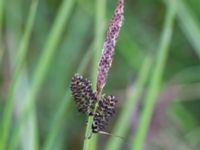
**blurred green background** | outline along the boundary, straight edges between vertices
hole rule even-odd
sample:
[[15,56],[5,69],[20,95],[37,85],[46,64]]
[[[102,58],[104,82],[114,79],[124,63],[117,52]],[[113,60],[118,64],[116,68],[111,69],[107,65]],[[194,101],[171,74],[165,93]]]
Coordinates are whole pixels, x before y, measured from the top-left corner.
[[[0,150],[14,149],[27,150],[45,149],[62,150],[77,150],[82,149],[87,121],[87,116],[78,113],[70,93],[70,79],[77,72],[88,78],[95,84],[95,80],[98,62],[109,21],[113,14],[116,4],[116,0],[0,0]],[[125,0],[124,23],[117,44],[112,68],[109,73],[104,92],[118,97],[117,113],[104,131],[114,134],[114,136],[98,135],[97,149],[114,150],[118,149],[149,150],[197,150],[200,146],[200,59],[200,1],[196,0]],[[123,136],[125,139],[118,139],[115,135]],[[139,145],[143,145],[142,149]]]

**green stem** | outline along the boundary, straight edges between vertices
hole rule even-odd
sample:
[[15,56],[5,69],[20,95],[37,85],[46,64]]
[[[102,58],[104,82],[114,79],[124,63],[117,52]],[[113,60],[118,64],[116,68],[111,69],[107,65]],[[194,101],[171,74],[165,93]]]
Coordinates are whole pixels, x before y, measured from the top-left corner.
[[[94,65],[93,66],[92,75],[93,89],[97,88],[96,87],[96,83],[97,73],[98,63],[100,58],[102,45],[103,45],[104,36],[105,28],[105,20],[106,4],[106,0],[96,0],[96,15],[95,40],[95,54],[93,62]],[[89,119],[88,120],[85,134],[85,138],[84,143],[83,150],[94,150],[96,149],[97,137],[96,135],[92,135],[92,131],[91,128],[93,121],[93,117],[91,116],[87,118]],[[89,136],[91,136],[92,137],[88,139]]]
[[28,14],[28,19],[25,30],[24,35],[21,41],[18,52],[16,62],[15,68],[10,86],[8,93],[7,103],[6,104],[3,116],[3,118],[1,130],[0,145],[0,149],[4,149],[6,145],[11,123],[12,114],[13,110],[14,102],[14,95],[17,89],[17,82],[21,72],[25,60],[26,54],[28,50],[28,45],[30,40],[30,36],[32,31],[36,13],[38,2],[37,0],[34,0],[31,6],[29,16]]
[[95,51],[94,54],[93,67],[92,74],[93,88],[95,91],[96,85],[97,72],[99,60],[102,52],[104,38],[106,19],[106,0],[96,0],[96,12],[95,29],[95,33],[94,50]]
[[3,30],[2,25],[3,27],[3,22],[4,8],[4,0],[0,0],[0,65],[1,63],[4,51],[3,42],[3,37],[2,39],[3,35]]
[[[136,82],[133,87],[128,91],[130,92],[128,96],[128,98],[122,109],[121,115],[120,115],[118,120],[116,124],[114,129],[113,134],[116,135],[120,136],[125,137],[129,128],[131,121],[131,117],[134,113],[137,106],[137,102],[142,93],[144,86],[148,78],[152,62],[151,57],[152,56],[147,56],[144,61],[143,63]],[[121,149],[122,143],[123,145],[123,140],[122,140],[118,138],[110,138],[110,139],[107,145],[106,150],[117,150]]]
[[17,124],[17,128],[15,133],[17,133],[13,139],[14,140],[16,140],[17,141],[12,143],[19,143],[17,142],[18,140],[20,135],[20,130],[22,127],[23,123],[26,119],[30,114],[35,103],[36,98],[39,91],[44,80],[48,70],[50,66],[51,60],[53,59],[55,51],[57,50],[57,47],[60,41],[60,39],[62,35],[68,20],[72,11],[72,9],[76,1],[74,0],[64,0],[59,10],[58,14],[54,23],[51,31],[46,42],[39,61],[37,67],[36,65],[36,70],[33,76],[32,85],[30,89],[29,93],[27,93],[27,100],[28,102],[27,107],[24,111],[23,114],[19,120]]
[[3,21],[4,7],[4,0],[0,0],[0,30],[1,32],[0,33],[2,33],[2,27]]
[[[178,22],[183,32],[188,40],[191,44],[191,45],[194,49],[194,50],[200,59],[200,41],[199,43],[200,35],[200,25],[198,21],[198,19],[189,7],[187,6],[185,1],[183,0],[176,0],[177,2],[177,16]],[[168,3],[170,3],[169,1]]]
[[173,25],[175,18],[175,3],[172,3],[167,10],[166,18],[165,19],[164,28],[162,36],[160,45],[158,49],[158,54],[156,59],[155,66],[152,77],[150,83],[149,88],[145,101],[144,108],[141,115],[135,137],[134,137],[133,141],[132,150],[141,150],[143,149],[143,145],[145,140],[152,115],[156,101],[157,94],[158,94],[164,68],[168,54],[169,48],[170,43],[172,35]]
[[[70,92],[69,88],[66,95],[63,99],[60,104],[58,108],[59,108],[55,115],[55,118],[53,122],[52,126],[50,130],[51,131],[47,137],[47,140],[45,141],[44,148],[42,149],[47,150],[53,149],[52,148],[60,130],[60,128],[63,122],[63,116],[67,113],[65,113],[71,101],[69,100],[70,98]],[[84,56],[77,71],[78,72],[81,74],[83,73],[93,53],[92,54],[93,42],[91,46],[85,55]]]

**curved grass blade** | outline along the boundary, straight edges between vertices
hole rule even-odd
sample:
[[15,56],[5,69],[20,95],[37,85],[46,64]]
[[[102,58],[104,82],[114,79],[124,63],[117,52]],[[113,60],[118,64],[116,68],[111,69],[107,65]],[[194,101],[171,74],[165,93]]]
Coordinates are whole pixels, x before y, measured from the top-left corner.
[[24,34],[20,44],[17,56],[15,69],[13,75],[12,79],[8,93],[7,103],[6,104],[3,116],[2,126],[1,128],[0,149],[4,149],[7,142],[8,135],[10,128],[12,115],[14,103],[14,96],[17,86],[16,88],[17,81],[20,75],[25,59],[28,49],[28,47],[30,39],[31,31],[32,33],[35,17],[37,10],[38,1],[36,0],[34,0],[31,5],[30,12],[28,16],[28,18]]
[[[101,50],[104,38],[105,27],[106,19],[105,21],[106,5],[106,0],[96,0],[96,14],[95,19],[96,17],[95,24],[95,36],[94,47],[95,53],[93,63],[92,77],[93,89],[95,89],[96,85],[96,81],[97,73],[98,63],[101,53],[100,48]],[[88,135],[89,136],[91,132],[91,128],[93,120],[93,118],[91,115],[89,118],[88,116],[88,121],[86,129],[84,142],[83,149],[85,150],[89,150],[89,149],[93,150],[96,149],[97,137],[96,135],[91,137],[91,139],[88,139]]]
[[173,4],[172,2],[171,5],[169,5],[165,19],[164,27],[162,35],[160,44],[158,48],[157,57],[156,59],[155,66],[152,77],[150,81],[149,89],[146,97],[144,107],[139,120],[138,128],[136,132],[134,139],[133,137],[133,142],[132,149],[135,150],[142,150],[145,139],[146,138],[148,129],[156,101],[156,98],[158,93],[165,64],[168,54],[170,44],[172,35],[173,26],[175,18],[175,11],[176,9],[175,0]]
[[[49,150],[53,147],[54,143],[62,125],[63,121],[63,116],[64,116],[67,109],[71,101],[69,101],[69,100],[71,96],[70,91],[68,88],[66,95],[61,102],[58,108],[59,108],[55,115],[54,121],[53,121],[50,134],[48,136],[43,148],[45,150]],[[92,55],[93,43],[92,45],[87,52],[83,58],[82,62],[81,62],[79,67],[77,71],[78,72],[82,74],[84,71]]]
[[69,19],[71,13],[73,8],[76,1],[74,0],[64,0],[63,3],[62,3],[57,16],[50,33],[46,42],[43,50],[42,51],[41,57],[36,68],[36,70],[33,76],[32,87],[31,85],[30,91],[31,92],[27,93],[27,98],[29,103],[28,106],[23,113],[23,115],[19,120],[17,125],[17,129],[15,131],[14,135],[11,140],[12,143],[15,143],[15,147],[17,146],[20,134],[20,131],[22,127],[23,123],[27,118],[29,114],[33,111],[33,107],[38,93],[47,73],[48,70],[50,66],[51,61],[53,58],[57,47],[60,41],[61,36]]
[[4,0],[0,0],[0,65],[1,63],[4,51],[3,42],[3,31],[2,33],[3,29],[2,27],[3,25],[4,8]]
[[[122,109],[122,111],[112,133],[123,137],[126,135],[130,125],[131,119],[130,119],[134,112],[137,105],[137,102],[142,93],[142,91],[147,80],[149,75],[152,62],[151,57],[152,56],[147,56],[144,60],[143,65],[142,63],[141,69],[138,75],[138,78],[136,82],[134,87],[130,89],[130,93],[127,98],[127,100],[124,105]],[[110,138],[106,147],[106,150],[117,150],[121,149],[121,147],[124,141],[120,140],[122,139],[114,138]]]
[[182,30],[185,34],[187,38],[193,47],[197,54],[200,59],[200,41],[199,43],[200,35],[200,26],[199,22],[198,22],[196,17],[187,6],[184,1],[185,0],[176,0],[177,2],[177,13],[178,21],[182,29]]

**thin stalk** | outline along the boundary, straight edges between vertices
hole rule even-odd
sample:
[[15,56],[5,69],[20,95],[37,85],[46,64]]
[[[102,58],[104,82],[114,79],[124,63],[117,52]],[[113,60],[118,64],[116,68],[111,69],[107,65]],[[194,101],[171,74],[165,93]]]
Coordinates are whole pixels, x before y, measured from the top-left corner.
[[[22,114],[23,118],[20,118],[20,121],[18,121],[13,134],[12,134],[9,145],[8,144],[8,149],[13,150],[13,149],[17,149],[18,143],[19,143],[20,135],[22,128],[25,122],[29,116],[31,116],[32,113],[35,113],[35,110],[33,106],[31,109],[24,114]],[[34,123],[33,126],[36,126]],[[33,147],[37,148],[36,146]],[[32,116],[35,117],[35,115]],[[35,119],[37,118],[32,118]]]
[[93,88],[95,91],[96,86],[97,70],[100,57],[102,52],[101,49],[103,48],[103,44],[105,35],[104,35],[106,27],[106,0],[96,0],[96,5],[95,28],[95,33],[94,50],[95,51],[94,54],[93,67],[92,74]]
[[0,0],[0,30],[1,32],[0,33],[2,33],[2,26],[3,22],[4,8],[4,0]]
[[19,120],[15,133],[17,133],[13,139],[14,140],[16,140],[17,141],[12,143],[19,143],[17,142],[19,139],[21,126],[24,124],[19,122],[24,122],[30,114],[31,111],[33,111],[33,107],[38,93],[44,80],[50,66],[51,61],[53,58],[63,32],[68,21],[73,8],[76,1],[74,0],[64,0],[59,10],[58,14],[54,23],[51,31],[46,42],[39,61],[37,67],[36,65],[36,70],[33,76],[32,85],[30,89],[29,93],[27,93],[27,99],[28,103],[27,107],[24,111],[23,114]]
[[[200,24],[199,24],[197,16],[193,13],[191,9],[187,6],[184,0],[176,0],[177,6],[177,16],[178,22],[183,32],[188,40],[191,44],[191,45],[194,49],[198,57],[200,58],[200,41],[199,43],[200,35]],[[172,1],[166,0],[163,1],[167,4],[165,5],[170,5],[171,2],[172,4]]]
[[[47,139],[44,145],[44,150],[48,150],[52,149],[53,146],[57,136],[59,132],[63,122],[63,116],[64,116],[67,109],[71,101],[69,101],[70,97],[70,91],[68,88],[66,95],[61,102],[58,108],[59,108],[55,115],[55,117],[52,126],[50,130],[51,131],[47,138]],[[92,45],[87,52],[83,58],[77,71],[78,72],[81,74],[83,73],[91,57],[93,48],[93,43]]]
[[[183,32],[188,40],[191,44],[191,45],[194,49],[199,58],[200,58],[200,41],[199,43],[200,35],[200,24],[199,24],[197,16],[195,16],[194,12],[193,14],[190,8],[186,5],[184,0],[176,0],[177,2],[177,16],[178,22]],[[168,3],[173,3],[170,1],[168,1]]]
[[[95,33],[95,54],[93,62],[94,66],[93,64],[92,76],[93,88],[95,91],[96,85],[97,72],[98,64],[101,54],[101,50],[103,43],[104,39],[105,25],[106,19],[105,21],[106,15],[105,16],[106,10],[106,0],[96,0],[96,10]],[[94,150],[96,149],[97,137],[96,135],[91,136],[91,137],[89,140],[88,138],[92,133],[91,128],[93,121],[93,116],[89,117],[88,116],[88,120],[85,135],[84,144],[83,149],[86,150]]]
[[[145,84],[149,76],[151,65],[152,63],[151,56],[147,56],[143,62],[141,69],[139,73],[138,78],[136,82],[133,87],[129,90],[129,94],[125,103],[122,109],[122,111],[116,124],[113,132],[112,133],[119,136],[125,137],[126,133],[127,134],[131,121],[131,115],[132,117],[134,113],[137,106],[137,104],[138,100],[141,95]],[[117,150],[121,149],[122,145],[124,141],[118,138],[112,137],[114,138],[110,138],[106,147],[106,150]]]
[[14,95],[17,89],[17,82],[21,72],[26,56],[28,50],[28,46],[30,41],[31,31],[32,33],[35,17],[37,10],[38,1],[36,0],[34,0],[31,5],[30,11],[29,13],[27,22],[23,37],[20,43],[17,56],[15,69],[14,70],[12,79],[8,93],[7,101],[4,112],[3,117],[2,125],[1,130],[0,145],[0,149],[4,149],[6,145],[11,123],[13,109],[14,103]]
[[3,37],[2,39],[3,35],[3,30],[2,25],[3,27],[3,22],[4,8],[4,0],[0,0],[0,63],[1,65],[2,57],[4,52],[3,43]]
[[144,108],[141,115],[138,126],[135,136],[133,140],[132,150],[142,150],[145,139],[146,138],[148,129],[152,115],[156,101],[157,94],[158,94],[162,77],[165,65],[169,50],[170,43],[171,41],[173,26],[175,18],[175,13],[176,7],[175,2],[168,7],[167,12],[165,19],[164,27],[163,31],[159,48],[158,47],[158,52],[155,64],[155,66],[152,77],[150,81],[149,89],[145,100]]

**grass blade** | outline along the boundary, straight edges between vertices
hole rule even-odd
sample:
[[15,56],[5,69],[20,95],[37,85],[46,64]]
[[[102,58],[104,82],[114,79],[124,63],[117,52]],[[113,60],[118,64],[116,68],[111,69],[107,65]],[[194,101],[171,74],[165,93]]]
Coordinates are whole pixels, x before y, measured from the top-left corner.
[[200,35],[200,25],[195,16],[187,6],[184,1],[185,0],[177,0],[177,10],[178,20],[183,32],[184,32],[187,38],[192,45],[198,56],[199,58],[200,56],[200,41],[199,43]]
[[[134,87],[130,89],[130,93],[128,96],[127,100],[122,109],[122,111],[116,124],[113,133],[114,135],[118,135],[124,137],[127,133],[131,121],[131,117],[135,111],[136,105],[137,105],[137,101],[141,95],[145,84],[148,78],[151,66],[151,57],[149,56],[147,56],[144,61],[142,65],[141,69],[139,73],[138,78]],[[123,140],[116,138],[110,138],[110,139],[107,145],[106,150],[117,150],[121,149],[122,143],[123,145]]]
[[[92,77],[93,89],[95,89],[96,85],[97,71],[99,59],[101,54],[101,50],[103,43],[104,39],[105,25],[106,20],[105,22],[106,2],[105,0],[96,0],[96,15],[95,39],[95,46],[94,46],[95,51],[94,55],[95,54],[93,62],[94,66],[93,64]],[[96,149],[97,137],[98,136],[94,135],[89,139],[88,140],[88,135],[90,135],[91,131],[91,126],[93,121],[93,117],[89,117],[88,120],[85,135],[84,144],[83,149],[86,150],[94,150]]]
[[2,25],[3,27],[3,22],[4,8],[4,0],[0,0],[0,63],[1,65],[2,57],[4,52],[3,45],[3,38],[2,40],[3,35],[1,34],[3,34],[2,30],[3,31]]
[[[63,99],[60,104],[58,108],[59,108],[55,115],[55,117],[50,131],[51,131],[47,138],[47,139],[44,145],[44,150],[48,150],[52,149],[53,146],[57,136],[60,130],[61,125],[62,127],[63,120],[63,116],[64,116],[69,104],[70,104],[71,101],[69,100],[71,96],[70,97],[71,93],[70,95],[70,91],[68,88],[68,90],[65,97]],[[78,72],[81,74],[83,73],[85,68],[89,61],[92,53],[91,51],[93,48],[93,43],[92,45],[87,52],[83,58],[81,62],[77,71]]]
[[[3,22],[4,8],[4,0],[0,0],[0,30],[1,32],[0,33],[2,34],[2,26]],[[1,38],[1,40],[2,40],[2,39]]]
[[149,88],[145,101],[144,108],[141,115],[138,126],[138,129],[134,138],[133,141],[132,149],[135,150],[139,150],[143,149],[143,146],[150,122],[154,108],[154,107],[159,89],[163,72],[164,70],[165,64],[168,54],[170,43],[172,35],[173,25],[175,18],[175,12],[176,8],[175,1],[168,7],[166,16],[165,20],[163,33],[161,39],[160,45],[159,45],[157,57],[155,60],[157,60],[155,63],[155,67],[153,73],[150,83]]
[[7,102],[5,107],[3,119],[2,123],[1,132],[0,149],[4,149],[6,145],[11,123],[12,114],[13,110],[14,102],[14,93],[15,95],[17,81],[19,77],[25,60],[26,54],[28,50],[28,45],[30,40],[30,36],[32,31],[36,13],[38,2],[37,0],[34,0],[31,6],[29,15],[28,16],[27,25],[25,29],[24,35],[21,41],[18,52],[17,57],[16,64],[12,79],[11,84],[9,89],[8,94]]
[[27,98],[29,103],[28,106],[23,113],[23,115],[19,120],[16,131],[15,131],[13,139],[13,143],[18,143],[20,131],[22,127],[23,123],[31,112],[32,110],[33,112],[34,103],[36,99],[38,93],[46,75],[48,70],[50,66],[51,60],[52,60],[57,47],[60,41],[61,36],[69,19],[73,7],[76,1],[74,0],[66,0],[59,6],[61,6],[59,10],[58,14],[54,23],[51,31],[46,42],[43,50],[42,51],[41,57],[36,68],[36,70],[33,76],[32,85],[30,89],[29,93],[27,93]]

